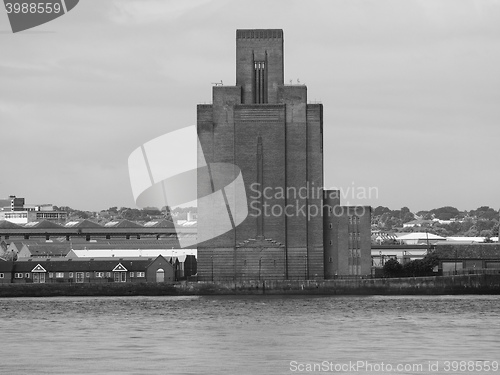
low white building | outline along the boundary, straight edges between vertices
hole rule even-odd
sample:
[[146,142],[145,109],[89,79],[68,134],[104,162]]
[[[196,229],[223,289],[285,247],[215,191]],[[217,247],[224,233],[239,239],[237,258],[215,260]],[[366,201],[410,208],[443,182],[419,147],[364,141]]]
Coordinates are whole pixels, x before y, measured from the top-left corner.
[[425,244],[423,245],[430,244],[434,244],[439,241],[445,241],[446,238],[431,233],[423,232],[414,232],[412,233],[402,234],[398,234],[397,240],[402,244],[410,245]]

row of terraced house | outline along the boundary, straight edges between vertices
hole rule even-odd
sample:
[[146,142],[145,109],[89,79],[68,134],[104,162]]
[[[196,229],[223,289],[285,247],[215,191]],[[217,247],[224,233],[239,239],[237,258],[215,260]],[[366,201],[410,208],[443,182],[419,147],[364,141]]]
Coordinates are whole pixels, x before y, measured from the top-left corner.
[[26,261],[7,261],[0,258],[0,284],[15,283],[106,283],[110,282],[129,283],[155,283],[174,282],[176,278],[176,259],[164,257],[160,255],[155,258],[139,259],[93,259],[78,260],[65,258],[40,260],[30,259]]

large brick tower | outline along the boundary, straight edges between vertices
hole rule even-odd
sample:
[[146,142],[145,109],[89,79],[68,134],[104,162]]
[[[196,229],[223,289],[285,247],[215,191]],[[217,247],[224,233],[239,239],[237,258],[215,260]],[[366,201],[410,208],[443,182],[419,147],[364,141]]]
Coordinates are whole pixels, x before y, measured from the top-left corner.
[[[213,163],[227,163],[240,169],[244,182],[248,207],[248,217],[229,231],[198,245],[198,275],[200,280],[312,279],[324,277],[323,234],[322,208],[323,204],[323,109],[321,104],[307,104],[307,89],[305,85],[284,85],[284,68],[283,31],[275,29],[236,30],[236,86],[213,86],[213,105],[198,105],[197,120],[198,136],[210,174]],[[198,232],[207,234],[219,224],[221,212],[210,203],[198,200]],[[199,196],[217,192],[221,187],[216,182],[206,183],[199,176]],[[229,208],[237,206],[238,195],[224,191],[223,195],[229,214],[232,224],[236,213]],[[200,156],[200,167],[205,164]]]

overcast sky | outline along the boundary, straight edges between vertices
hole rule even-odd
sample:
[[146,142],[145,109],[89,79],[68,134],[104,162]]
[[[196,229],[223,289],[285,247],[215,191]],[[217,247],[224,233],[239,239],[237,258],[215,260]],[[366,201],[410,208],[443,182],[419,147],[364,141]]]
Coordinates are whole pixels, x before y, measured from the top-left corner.
[[[325,186],[341,188],[346,196],[342,204],[385,205],[394,209],[406,206],[415,211],[450,205],[466,211],[485,204],[500,209],[499,137],[500,133],[500,0],[341,0],[253,0],[82,0],[70,13],[45,25],[12,35],[6,12],[0,12],[0,197],[15,195],[26,198],[28,204],[50,203],[97,211],[113,206],[135,207],[126,163],[131,152],[144,143],[167,132],[196,123],[196,104],[211,101],[212,82],[235,83],[235,29],[240,28],[283,28],[285,39],[285,80],[306,83],[310,101],[321,101],[324,106]],[[371,199],[352,199],[352,190],[372,189]]]

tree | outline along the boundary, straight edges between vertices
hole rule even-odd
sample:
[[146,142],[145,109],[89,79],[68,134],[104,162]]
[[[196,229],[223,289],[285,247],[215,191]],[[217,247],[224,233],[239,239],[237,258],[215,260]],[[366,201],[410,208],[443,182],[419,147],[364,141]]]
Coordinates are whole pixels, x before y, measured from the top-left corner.
[[495,236],[499,236],[499,223],[498,221],[492,229],[492,235]]
[[464,236],[469,237],[477,237],[479,234],[479,232],[473,224],[465,233],[464,231]]
[[400,211],[402,215],[406,214],[407,213],[411,213],[410,209],[409,208],[405,206],[406,207],[402,207]]
[[436,255],[432,254],[428,254],[422,259],[417,259],[410,262],[406,264],[403,268],[403,272],[405,276],[410,277],[420,277],[433,275],[433,271],[435,267],[439,265],[439,260]]
[[384,264],[383,269],[384,275],[387,277],[400,277],[402,274],[403,266],[396,260],[398,259],[390,259]]
[[381,206],[377,206],[373,211],[373,216],[380,216],[387,212],[388,212],[392,211],[387,207]]
[[91,216],[87,212],[78,210],[74,210],[71,214],[72,217],[79,219],[87,219]]
[[470,214],[478,219],[491,220],[496,219],[494,220],[498,220],[499,216],[499,212],[493,209],[488,206],[482,206],[475,210],[472,210]]
[[460,232],[464,233],[471,229],[474,225],[474,222],[472,221],[473,220],[469,218],[460,223],[461,229],[460,227]]
[[410,212],[406,212],[403,217],[402,222],[405,223],[415,220],[415,218],[414,214]]
[[5,260],[8,261],[16,261],[17,259],[17,253],[15,253],[13,249],[9,251],[5,243],[5,242],[2,241],[0,244],[0,258]]
[[494,227],[497,222],[493,220],[478,219],[476,222],[475,226],[478,232],[481,232],[485,230],[493,230]]

